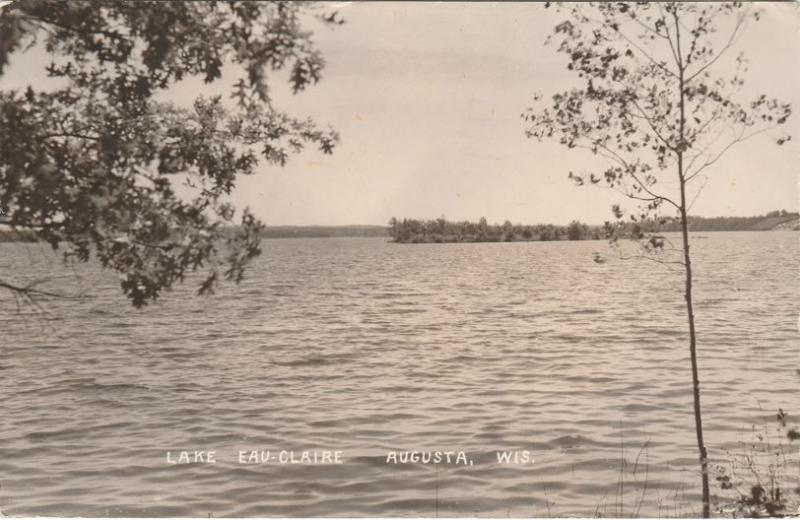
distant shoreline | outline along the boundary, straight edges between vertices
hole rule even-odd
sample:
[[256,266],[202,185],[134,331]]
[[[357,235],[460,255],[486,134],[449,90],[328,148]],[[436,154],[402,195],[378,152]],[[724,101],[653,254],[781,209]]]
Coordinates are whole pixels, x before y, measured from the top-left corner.
[[[390,237],[393,242],[406,244],[423,243],[525,242],[536,241],[556,241],[599,240],[607,237],[606,226],[591,226],[576,220],[565,226],[549,224],[526,225],[514,224],[507,220],[502,224],[489,224],[484,217],[477,222],[463,221],[453,222],[442,217],[434,220],[398,219],[394,218],[390,219]],[[800,230],[800,215],[781,210],[772,212],[764,216],[746,217],[725,217],[707,218],[689,216],[688,221],[691,232],[740,231]],[[629,224],[647,232],[667,233],[680,231],[680,224],[675,218],[663,222],[649,221],[640,221]]]
[[[393,226],[361,225],[328,226],[322,225],[295,225],[268,226],[263,229],[260,235],[262,239],[309,238],[389,238],[398,243],[498,242],[506,241],[521,242],[559,240],[570,240],[569,233],[572,225],[573,240],[604,239],[602,226],[590,226],[576,221],[566,227],[551,224],[525,225],[506,223],[502,225],[486,224],[482,238],[475,232],[448,235],[436,232],[436,226],[442,227],[442,219],[425,221],[404,219],[407,223],[412,222],[418,228],[399,241],[393,233]],[[800,230],[800,214],[772,212],[765,216],[743,217],[689,217],[690,229],[694,232],[741,231]],[[35,232],[28,230],[14,230],[0,225],[0,242],[37,242]],[[456,225],[467,229],[471,226],[478,226],[482,223],[456,222],[443,221],[448,225]],[[667,224],[661,228],[661,232],[678,232],[677,227]],[[394,233],[403,221],[395,221]]]

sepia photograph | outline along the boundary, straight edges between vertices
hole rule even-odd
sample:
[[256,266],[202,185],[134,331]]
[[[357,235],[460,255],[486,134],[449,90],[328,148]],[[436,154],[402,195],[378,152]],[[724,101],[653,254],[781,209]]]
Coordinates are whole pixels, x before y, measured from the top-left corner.
[[0,0],[0,517],[287,518],[784,518],[800,516],[800,147],[800,5],[796,2],[548,2]]

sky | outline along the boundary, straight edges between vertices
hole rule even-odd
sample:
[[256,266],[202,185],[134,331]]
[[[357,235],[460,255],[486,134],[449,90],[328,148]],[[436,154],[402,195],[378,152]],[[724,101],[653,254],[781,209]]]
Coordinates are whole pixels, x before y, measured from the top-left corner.
[[[331,124],[342,136],[332,156],[311,149],[292,157],[287,167],[261,166],[257,175],[242,179],[232,198],[239,207],[247,206],[268,225],[306,225],[385,224],[391,217],[467,219],[499,222],[564,224],[574,219],[597,224],[611,218],[610,205],[624,200],[616,193],[597,187],[577,187],[567,179],[567,173],[599,166],[596,156],[525,138],[521,114],[531,103],[535,92],[550,95],[574,84],[574,78],[566,69],[566,60],[543,42],[563,16],[536,3],[452,3],[394,2],[360,3],[328,3],[329,10],[337,9],[347,24],[333,28],[311,22],[314,38],[327,63],[321,83],[299,94],[291,95],[281,75],[275,78],[276,105],[296,116],[310,116],[321,124]],[[736,45],[751,58],[748,93],[766,93],[792,103],[796,112],[786,129],[796,138],[780,148],[763,135],[741,144],[709,170],[709,180],[691,210],[695,215],[754,215],[781,208],[796,210],[799,204],[800,109],[800,11],[795,3],[764,4],[762,21],[751,25]],[[35,73],[12,61],[14,78],[0,78],[0,88],[33,79]],[[192,97],[204,88],[200,83],[179,85],[171,93],[176,99]]]

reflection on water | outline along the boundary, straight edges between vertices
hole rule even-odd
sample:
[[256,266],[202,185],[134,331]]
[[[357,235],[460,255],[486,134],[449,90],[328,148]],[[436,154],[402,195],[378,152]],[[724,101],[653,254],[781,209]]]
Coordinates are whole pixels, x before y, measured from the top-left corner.
[[[596,513],[661,516],[698,513],[696,454],[681,274],[646,261],[593,262],[593,251],[607,251],[603,242],[394,245],[379,239],[269,240],[245,282],[205,299],[194,297],[192,284],[167,294],[160,304],[137,312],[123,300],[114,276],[86,266],[75,275],[31,245],[0,244],[0,274],[24,277],[53,276],[51,285],[73,291],[81,284],[90,292],[85,301],[46,301],[47,317],[15,311],[13,300],[0,300],[0,390],[0,510],[7,514],[74,515],[340,515],[592,515]],[[697,316],[706,435],[712,458],[725,458],[725,448],[750,437],[750,428],[781,408],[798,413],[798,236],[790,232],[709,234],[695,242]],[[238,464],[237,450],[342,450],[342,465]],[[465,451],[474,465],[386,464],[388,451]],[[216,465],[167,465],[166,451],[216,450]],[[530,450],[534,464],[498,465],[496,450]]]

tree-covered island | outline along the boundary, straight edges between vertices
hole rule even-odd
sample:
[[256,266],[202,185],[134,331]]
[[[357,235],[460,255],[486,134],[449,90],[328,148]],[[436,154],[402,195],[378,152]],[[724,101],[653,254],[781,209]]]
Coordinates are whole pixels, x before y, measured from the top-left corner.
[[466,221],[448,221],[443,217],[433,220],[402,219],[392,218],[389,222],[389,231],[393,242],[402,243],[486,242],[539,241],[597,239],[604,237],[603,229],[598,226],[591,227],[578,221],[573,221],[567,226],[548,224],[527,225],[513,224],[507,220],[502,224],[490,224],[482,216],[477,223]]

